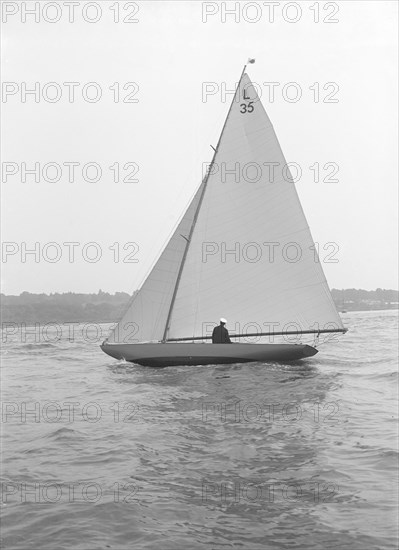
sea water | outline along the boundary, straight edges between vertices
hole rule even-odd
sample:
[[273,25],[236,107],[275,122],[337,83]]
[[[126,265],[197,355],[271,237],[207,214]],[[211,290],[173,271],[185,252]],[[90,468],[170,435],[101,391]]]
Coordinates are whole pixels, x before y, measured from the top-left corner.
[[154,369],[116,361],[101,352],[96,331],[80,325],[59,335],[57,328],[3,331],[2,372],[2,425],[3,447],[2,491],[2,544],[5,549],[194,549],[240,548],[245,549],[397,549],[397,350],[398,312],[392,311],[344,313],[343,320],[349,331],[337,341],[321,345],[319,355],[293,364],[262,363]]

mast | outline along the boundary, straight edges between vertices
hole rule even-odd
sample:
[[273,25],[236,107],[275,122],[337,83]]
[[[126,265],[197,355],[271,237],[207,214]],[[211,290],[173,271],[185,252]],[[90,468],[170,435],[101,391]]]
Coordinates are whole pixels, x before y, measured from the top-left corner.
[[240,88],[241,81],[245,72],[247,65],[244,65],[240,78],[224,123],[217,145],[206,175],[203,181],[203,188],[199,202],[195,212],[189,235],[186,241],[187,241],[177,277],[175,286],[170,305],[163,335],[162,342],[165,343],[167,339],[167,335],[169,330],[171,317],[180,281],[192,236],[203,200],[209,178],[220,144],[225,128],[229,116],[235,100],[237,92]]

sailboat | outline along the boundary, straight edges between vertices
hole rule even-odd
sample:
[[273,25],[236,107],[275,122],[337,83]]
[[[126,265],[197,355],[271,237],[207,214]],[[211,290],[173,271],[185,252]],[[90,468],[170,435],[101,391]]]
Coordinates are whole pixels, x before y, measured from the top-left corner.
[[[301,343],[302,334],[313,334],[316,340],[321,333],[346,332],[335,306],[307,223],[293,181],[273,127],[244,66],[213,157],[206,174],[175,230],[146,279],[133,297],[124,315],[100,348],[110,356],[146,366],[196,365],[297,360],[315,355],[318,351],[316,347]],[[218,323],[220,317],[227,318],[233,343],[211,344],[211,327]],[[282,343],[273,341],[278,336],[283,339]],[[248,341],[253,336],[262,341]]]

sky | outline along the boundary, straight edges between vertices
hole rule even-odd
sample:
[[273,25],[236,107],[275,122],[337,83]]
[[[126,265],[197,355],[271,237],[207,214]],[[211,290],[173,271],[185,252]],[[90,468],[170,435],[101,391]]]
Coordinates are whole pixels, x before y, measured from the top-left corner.
[[249,56],[257,61],[246,68],[261,94],[261,100],[273,124],[287,161],[301,166],[297,190],[331,288],[397,288],[397,36],[398,5],[395,1],[276,2],[273,9],[267,2],[201,2],[187,1],[102,2],[39,2],[34,14],[35,2],[2,2],[2,190],[2,290],[5,294],[68,292],[134,292],[148,272],[202,179],[204,164],[210,161],[231,101],[231,93]]

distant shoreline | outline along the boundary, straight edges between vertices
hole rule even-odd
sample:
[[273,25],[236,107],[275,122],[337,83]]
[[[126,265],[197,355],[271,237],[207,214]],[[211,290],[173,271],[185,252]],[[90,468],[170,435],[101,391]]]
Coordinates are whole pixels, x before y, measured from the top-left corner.
[[[33,328],[37,326],[41,327],[47,325],[51,326],[62,325],[84,324],[91,325],[114,324],[118,323],[119,318],[112,321],[90,320],[76,320],[72,321],[62,320],[55,320],[37,321],[36,324],[28,321],[7,321],[2,318],[2,328],[5,329],[4,325],[16,323],[15,324],[23,325],[26,328]],[[339,311],[339,314],[342,315],[353,313],[368,312],[394,311],[398,311],[399,307],[392,308],[374,309],[350,310],[343,312]]]
[[[18,296],[1,294],[0,310],[2,323],[23,323],[32,327],[37,324],[58,323],[70,324],[75,323],[115,323],[120,319],[127,307],[132,297],[123,291],[111,294],[99,290],[96,294],[71,293],[35,294],[24,292]],[[374,311],[395,310],[399,309],[399,291],[376,288],[373,292],[360,289],[332,289],[332,294],[336,308],[342,314],[360,311]]]

